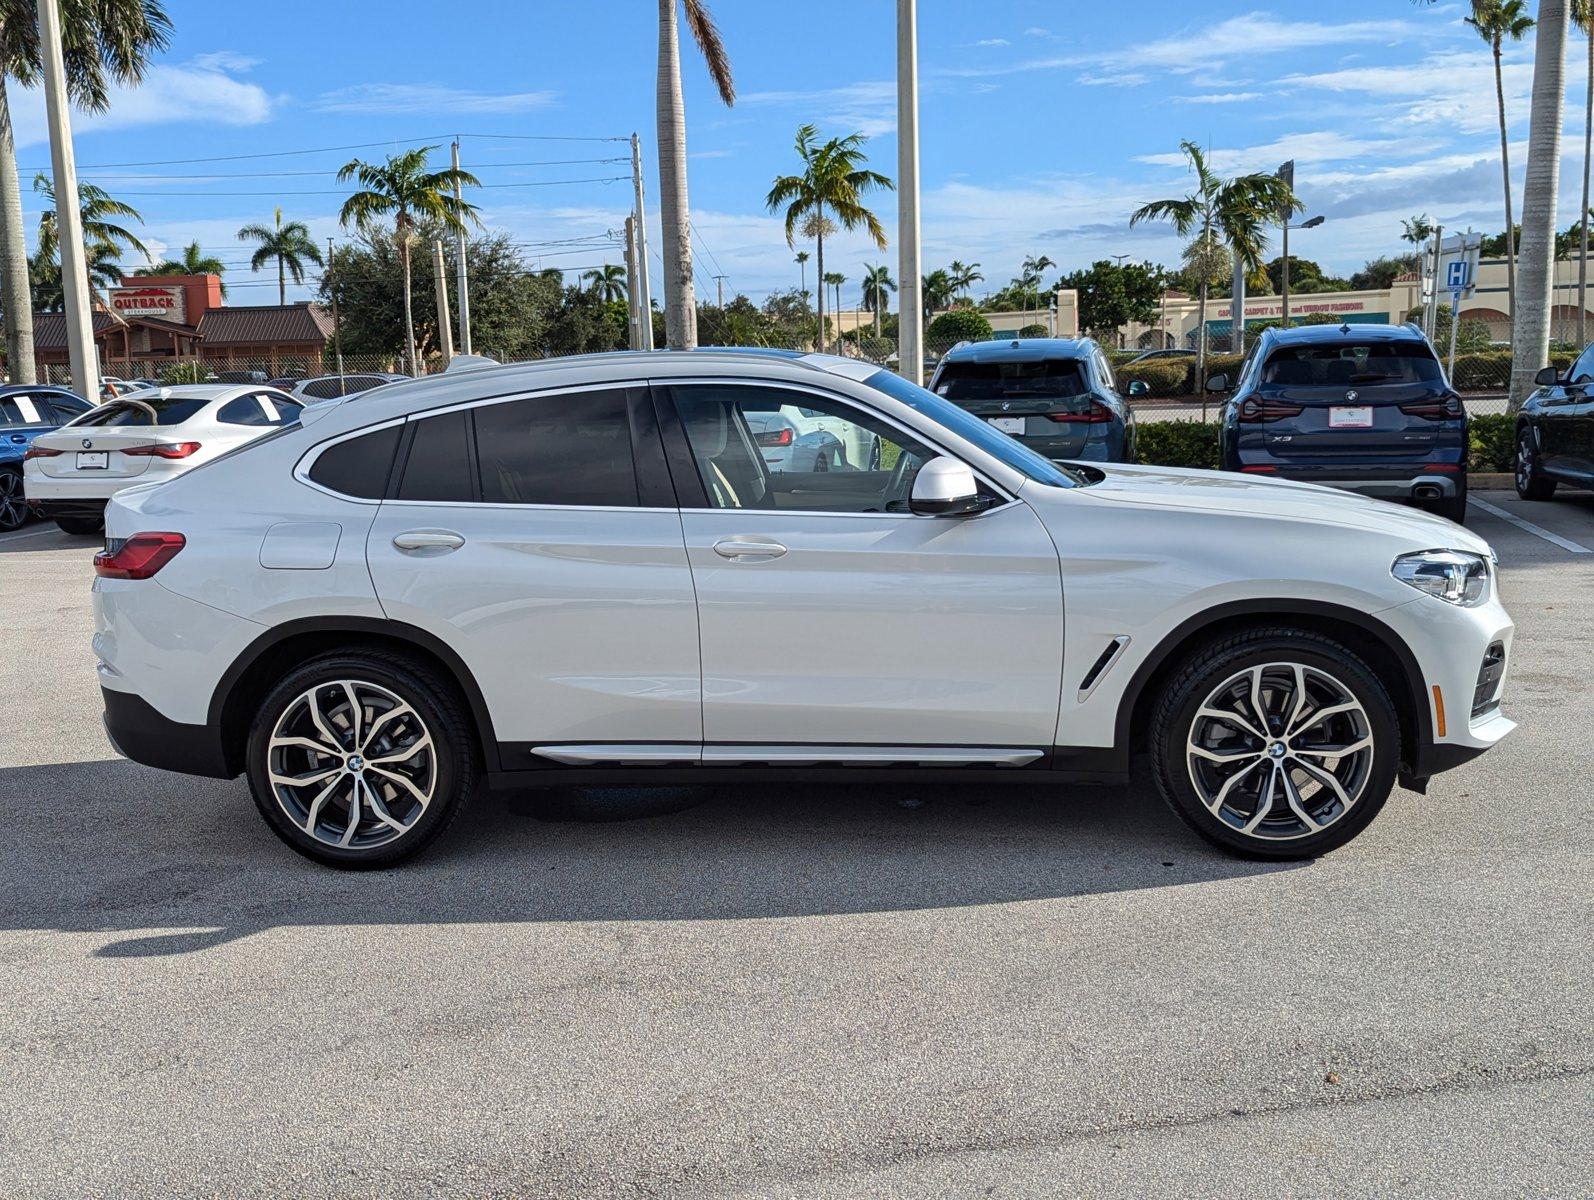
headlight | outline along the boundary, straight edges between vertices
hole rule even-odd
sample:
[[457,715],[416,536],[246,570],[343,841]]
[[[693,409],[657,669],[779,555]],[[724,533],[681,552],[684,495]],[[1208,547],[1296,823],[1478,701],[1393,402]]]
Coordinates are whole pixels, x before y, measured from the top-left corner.
[[1488,562],[1482,557],[1471,553],[1451,550],[1431,550],[1399,556],[1393,564],[1392,573],[1396,579],[1441,600],[1463,607],[1475,607],[1487,602],[1490,596],[1490,572]]

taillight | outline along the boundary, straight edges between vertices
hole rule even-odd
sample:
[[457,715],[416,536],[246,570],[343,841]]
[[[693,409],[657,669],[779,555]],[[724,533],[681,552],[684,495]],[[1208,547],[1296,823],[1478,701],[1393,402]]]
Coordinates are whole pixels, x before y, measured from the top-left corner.
[[1255,465],[1253,466],[1243,466],[1240,468],[1242,473],[1247,473],[1266,474],[1277,473],[1279,467],[1270,465]]
[[756,435],[757,442],[760,446],[777,447],[791,446],[794,439],[794,431],[788,426],[777,431],[763,432]]
[[26,450],[23,457],[24,461],[39,458],[58,457],[64,453],[60,450],[34,446]]
[[126,539],[108,539],[104,550],[95,555],[93,562],[96,574],[101,578],[139,580],[151,578],[178,554],[186,543],[183,534],[168,532],[138,533]]
[[1451,396],[1441,401],[1430,401],[1401,405],[1400,410],[1403,414],[1437,420],[1459,419],[1463,414],[1462,404],[1459,397]]
[[1052,412],[1045,414],[1048,419],[1057,423],[1077,423],[1094,424],[1110,422],[1113,418],[1112,410],[1093,398],[1085,410]]
[[1238,416],[1241,422],[1265,422],[1298,416],[1304,411],[1303,406],[1288,403],[1273,399],[1261,399],[1251,396],[1240,405]]
[[189,441],[180,443],[160,444],[123,448],[122,453],[128,456],[139,457],[159,457],[165,459],[181,459],[191,456],[201,448],[201,443]]

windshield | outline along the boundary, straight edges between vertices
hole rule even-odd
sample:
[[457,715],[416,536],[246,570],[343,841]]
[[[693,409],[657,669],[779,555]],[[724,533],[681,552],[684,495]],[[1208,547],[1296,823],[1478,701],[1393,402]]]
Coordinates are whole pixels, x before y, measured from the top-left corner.
[[74,426],[124,427],[177,425],[193,417],[211,401],[211,396],[162,396],[157,392],[136,393],[134,398],[109,402],[74,422]]
[[1333,387],[1403,383],[1434,383],[1442,380],[1440,364],[1425,342],[1410,341],[1285,347],[1274,351],[1265,364],[1262,383],[1282,386]]
[[1048,460],[956,405],[907,380],[893,371],[882,369],[869,376],[864,382],[869,386],[902,403],[950,430],[1006,465],[1039,483],[1059,487],[1075,487],[1088,485],[1092,480],[1087,474]]
[[954,402],[1006,399],[1065,398],[1084,395],[1090,390],[1081,363],[1073,359],[1049,359],[1038,361],[953,362],[944,364],[934,392]]

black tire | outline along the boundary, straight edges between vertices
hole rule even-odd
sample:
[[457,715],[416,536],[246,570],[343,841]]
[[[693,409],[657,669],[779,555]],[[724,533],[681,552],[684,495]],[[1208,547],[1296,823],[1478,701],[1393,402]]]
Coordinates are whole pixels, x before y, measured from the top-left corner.
[[[1267,627],[1218,639],[1193,652],[1175,671],[1153,713],[1149,735],[1153,771],[1162,796],[1184,822],[1213,845],[1243,857],[1272,860],[1306,859],[1327,853],[1349,842],[1379,813],[1395,783],[1402,749],[1398,715],[1382,682],[1358,655],[1330,638],[1290,627]],[[1330,706],[1313,701],[1301,716],[1306,725],[1294,739],[1279,739],[1313,757],[1272,759],[1265,742],[1256,754],[1258,767],[1281,761],[1297,787],[1315,787],[1301,803],[1314,818],[1330,813],[1338,803],[1325,785],[1314,781],[1300,762],[1334,762],[1309,750],[1312,727],[1331,734],[1330,721],[1363,722],[1372,744],[1362,757],[1348,753],[1338,764],[1353,769],[1351,803],[1313,832],[1279,798],[1269,800],[1269,811],[1280,814],[1277,821],[1264,817],[1256,834],[1242,831],[1240,816],[1231,813],[1221,788],[1216,806],[1210,808],[1199,791],[1187,741],[1196,735],[1199,710],[1225,682],[1259,667],[1268,667],[1261,679],[1283,680],[1296,663],[1306,671],[1310,690],[1336,685],[1360,704],[1361,714],[1312,722],[1312,713]],[[1235,804],[1247,803],[1244,786],[1234,789]],[[1236,736],[1240,746],[1259,744],[1256,738]],[[1279,696],[1286,708],[1294,703],[1290,692]],[[1248,813],[1254,814],[1261,804],[1251,801]]]
[[[246,752],[247,777],[257,806],[270,828],[293,849],[312,860],[344,869],[386,868],[420,852],[444,832],[464,808],[480,777],[476,735],[468,710],[453,684],[401,655],[369,649],[314,659],[288,674],[264,697],[251,723]],[[353,844],[345,846],[312,834],[288,815],[294,793],[281,800],[269,777],[272,735],[279,721],[305,711],[298,707],[312,687],[320,697],[337,693],[326,686],[348,680],[375,693],[384,691],[413,708],[421,733],[429,736],[430,799],[396,836],[378,824],[372,804],[362,803]],[[327,800],[324,809],[311,810],[311,827],[319,828],[316,811],[327,813],[330,818],[351,808],[341,787]],[[328,731],[339,735],[345,752],[364,748],[341,736],[350,732],[326,699]],[[396,788],[388,785],[382,810],[406,824],[402,806],[410,803]],[[336,756],[301,759],[306,775],[336,763]],[[369,717],[372,727],[383,724],[361,695],[362,719]],[[357,774],[370,785],[381,786],[374,766]],[[358,832],[371,822],[371,834]],[[396,720],[383,725],[384,730],[399,724]],[[376,729],[366,731],[371,743]]]
[[1457,496],[1444,498],[1432,503],[1432,511],[1458,524],[1464,524],[1467,512],[1467,502],[1468,490],[1466,477],[1462,476],[1458,482]]
[[73,535],[90,535],[102,532],[104,528],[104,517],[59,516],[55,518],[57,526],[64,532]]
[[28,520],[28,511],[24,498],[22,473],[13,467],[0,467],[0,532],[7,532],[20,528]]
[[1518,429],[1514,472],[1516,490],[1522,499],[1537,501],[1548,500],[1554,496],[1558,481],[1545,477],[1533,441],[1533,433],[1530,426],[1524,425]]

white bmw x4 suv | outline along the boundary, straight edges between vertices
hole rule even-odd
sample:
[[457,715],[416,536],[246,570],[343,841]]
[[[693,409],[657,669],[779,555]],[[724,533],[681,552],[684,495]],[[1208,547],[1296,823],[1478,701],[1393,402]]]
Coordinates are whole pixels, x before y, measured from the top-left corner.
[[[1498,705],[1514,627],[1498,601],[1491,548],[1463,527],[1416,511],[1323,488],[1198,471],[1053,463],[894,373],[842,358],[763,353],[610,354],[449,373],[306,409],[293,424],[169,482],[120,490],[107,509],[106,549],[96,558],[96,650],[109,736],[125,756],[159,768],[225,778],[245,773],[264,819],[296,851],[339,867],[388,865],[440,835],[482,780],[503,785],[847,778],[1118,780],[1143,747],[1162,795],[1197,833],[1236,853],[1271,858],[1315,856],[1347,842],[1377,814],[1398,778],[1413,787],[1485,750],[1514,727]],[[771,472],[751,430],[785,405],[820,412],[881,452],[874,462]]]

